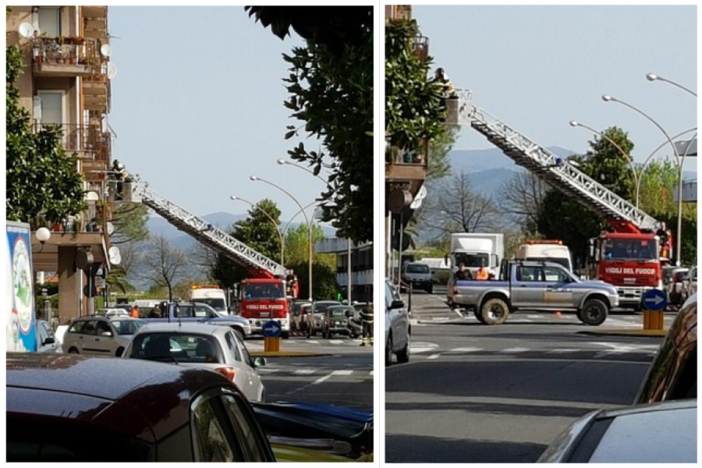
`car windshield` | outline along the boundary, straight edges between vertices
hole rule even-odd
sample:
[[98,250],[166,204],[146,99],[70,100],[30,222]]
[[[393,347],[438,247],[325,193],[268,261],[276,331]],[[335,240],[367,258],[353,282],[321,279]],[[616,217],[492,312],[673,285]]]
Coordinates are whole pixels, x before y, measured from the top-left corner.
[[138,320],[112,320],[111,322],[113,326],[119,335],[132,335],[136,333],[140,328],[144,326],[145,322]]
[[243,299],[283,299],[286,297],[284,288],[282,282],[276,283],[247,283],[243,285]]
[[430,270],[428,265],[424,264],[409,264],[406,268],[406,272],[409,273],[430,273]]
[[658,249],[655,241],[646,239],[641,240],[637,239],[606,239],[604,243],[603,254],[603,259],[608,260],[654,260],[658,258]]
[[465,267],[472,268],[477,268],[483,265],[488,266],[490,263],[488,254],[484,253],[473,254],[459,253],[455,254],[456,261],[456,265],[463,263]]
[[340,305],[339,303],[335,302],[318,302],[314,304],[314,313],[317,314],[321,314],[325,313],[328,308],[333,306]]
[[134,338],[129,358],[156,360],[168,362],[189,363],[213,363],[224,362],[223,354],[217,340],[214,336],[191,333],[159,333],[155,332],[138,334]]
[[199,303],[203,303],[211,307],[216,310],[226,310],[226,305],[224,299],[220,298],[197,298],[192,301]]
[[347,310],[349,310],[353,311],[353,309],[351,309],[344,307],[332,307],[328,309],[330,310],[329,311],[332,316],[339,317],[345,317],[345,314]]

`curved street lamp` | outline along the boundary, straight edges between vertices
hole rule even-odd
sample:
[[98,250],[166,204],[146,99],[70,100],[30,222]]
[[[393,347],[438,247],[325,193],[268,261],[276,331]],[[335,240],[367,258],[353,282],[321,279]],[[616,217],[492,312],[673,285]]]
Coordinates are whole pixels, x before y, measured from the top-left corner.
[[311,225],[309,219],[304,211],[304,208],[296,198],[286,190],[278,185],[272,182],[254,175],[250,175],[250,180],[263,182],[277,189],[285,194],[297,204],[306,220],[308,227],[308,262],[309,300],[312,301],[312,242]]
[[281,254],[281,264],[284,268],[284,253],[285,245],[283,236],[279,227],[279,223],[277,223],[269,213],[264,210],[259,206],[243,198],[238,196],[233,195],[229,197],[233,201],[241,201],[248,204],[253,208],[258,210],[268,218],[274,226],[279,237],[280,242]]
[[[652,123],[664,134],[674,153],[676,160],[680,161],[679,180],[679,193],[682,194],[682,171],[684,160],[684,155],[682,159],[677,148],[673,142],[671,137],[659,123],[643,111],[632,105],[626,102],[613,97],[610,95],[603,95],[602,98],[605,102],[616,102],[625,106],[636,112],[644,117]],[[680,267],[681,259],[681,239],[682,217],[682,203],[680,200],[679,204],[676,249],[676,265]],[[657,75],[655,79],[660,79]]]
[[646,76],[647,80],[651,82],[658,81],[666,82],[675,86],[691,94],[696,97],[698,97],[696,93],[688,88],[678,83],[660,76],[656,74],[652,73],[648,73]]

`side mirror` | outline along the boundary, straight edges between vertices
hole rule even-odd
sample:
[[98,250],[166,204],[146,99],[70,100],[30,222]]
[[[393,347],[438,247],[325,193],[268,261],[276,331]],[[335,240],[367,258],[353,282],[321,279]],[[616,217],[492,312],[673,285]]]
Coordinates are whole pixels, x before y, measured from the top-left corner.
[[105,331],[100,333],[100,336],[105,337],[111,337],[113,336],[112,332],[108,331]]
[[391,302],[390,308],[393,309],[404,308],[405,306],[404,302],[400,300],[395,300]]
[[55,338],[53,337],[48,337],[43,341],[42,345],[54,344],[55,342]]
[[254,367],[258,367],[265,366],[267,362],[265,358],[263,357],[256,357],[254,360]]

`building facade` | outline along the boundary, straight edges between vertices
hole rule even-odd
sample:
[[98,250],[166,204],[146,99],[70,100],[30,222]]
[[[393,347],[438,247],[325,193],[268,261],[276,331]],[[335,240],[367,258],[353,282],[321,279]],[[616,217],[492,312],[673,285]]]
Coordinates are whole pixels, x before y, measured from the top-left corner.
[[373,243],[356,244],[346,239],[340,238],[330,238],[316,241],[314,250],[318,254],[335,254],[337,269],[336,274],[337,284],[343,289],[348,291],[349,275],[349,248],[350,246],[351,269],[351,301],[362,302],[373,302]]
[[59,125],[63,131],[63,142],[66,153],[77,155],[77,170],[83,177],[83,189],[87,206],[83,213],[47,228],[52,230],[51,238],[42,246],[34,239],[34,268],[36,272],[57,273],[59,280],[59,318],[60,324],[94,310],[94,289],[99,276],[105,276],[109,268],[110,232],[113,202],[107,180],[111,159],[112,135],[106,119],[110,109],[110,80],[116,71],[109,58],[108,6],[11,6],[6,15],[7,45],[19,47],[23,57],[24,72],[16,84],[20,92],[20,104],[29,111],[34,131],[40,131],[45,125]]

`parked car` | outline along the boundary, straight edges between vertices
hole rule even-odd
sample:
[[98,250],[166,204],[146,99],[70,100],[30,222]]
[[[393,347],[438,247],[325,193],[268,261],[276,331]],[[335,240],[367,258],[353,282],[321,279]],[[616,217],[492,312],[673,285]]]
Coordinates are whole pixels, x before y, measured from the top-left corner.
[[61,344],[57,341],[53,330],[49,322],[39,319],[36,326],[38,342],[37,345],[37,351],[40,353],[61,353],[62,351]]
[[696,398],[697,380],[697,298],[696,294],[687,300],[681,308],[669,329],[665,338],[661,344],[636,397],[635,402],[640,404],[689,398]]
[[416,288],[425,290],[429,294],[433,293],[433,275],[428,264],[421,262],[407,262],[403,268],[401,278],[403,282]]
[[302,331],[302,311],[304,306],[311,306],[311,303],[308,301],[300,300],[296,300],[292,306],[291,315],[291,330]]
[[595,411],[578,420],[557,438],[541,456],[536,463],[697,463],[697,408],[696,399],[645,405],[637,405],[620,409]]
[[6,456],[8,462],[156,462],[275,462],[270,445],[249,404],[236,385],[216,373],[200,369],[136,360],[53,354],[8,353],[6,377]]
[[686,293],[685,295],[686,299],[696,294],[697,290],[697,267],[695,266],[690,269],[688,277],[688,281],[686,285]]
[[109,317],[118,316],[129,317],[130,315],[128,311],[123,308],[103,308],[97,310],[96,314],[102,316]]
[[675,268],[669,271],[670,278],[665,286],[666,293],[668,298],[668,304],[680,306],[685,300],[684,294],[686,293],[685,286],[688,276],[689,268],[685,267]]
[[110,318],[95,315],[74,319],[71,323],[63,337],[62,349],[70,354],[87,354],[120,357],[136,332],[146,323],[142,320],[129,317],[120,317]]
[[217,372],[234,382],[250,401],[265,401],[265,388],[255,368],[265,365],[265,358],[252,359],[245,345],[230,328],[213,325],[193,323],[150,323],[138,332],[124,353],[123,358],[153,360],[176,364],[180,366],[202,368]]
[[327,309],[324,316],[322,328],[322,334],[324,338],[330,338],[335,334],[342,334],[348,336],[352,335],[347,322],[354,316],[354,309],[352,306],[344,305],[339,306],[332,306]]
[[391,365],[393,355],[397,356],[397,361],[401,363],[408,362],[410,358],[411,338],[411,326],[407,310],[397,290],[390,280],[386,278],[385,285],[385,349],[385,357],[386,365]]
[[312,303],[312,309],[305,315],[306,325],[305,329],[308,338],[317,334],[317,332],[321,332],[323,328],[324,318],[326,311],[329,307],[341,305],[341,303],[337,301],[316,301]]

